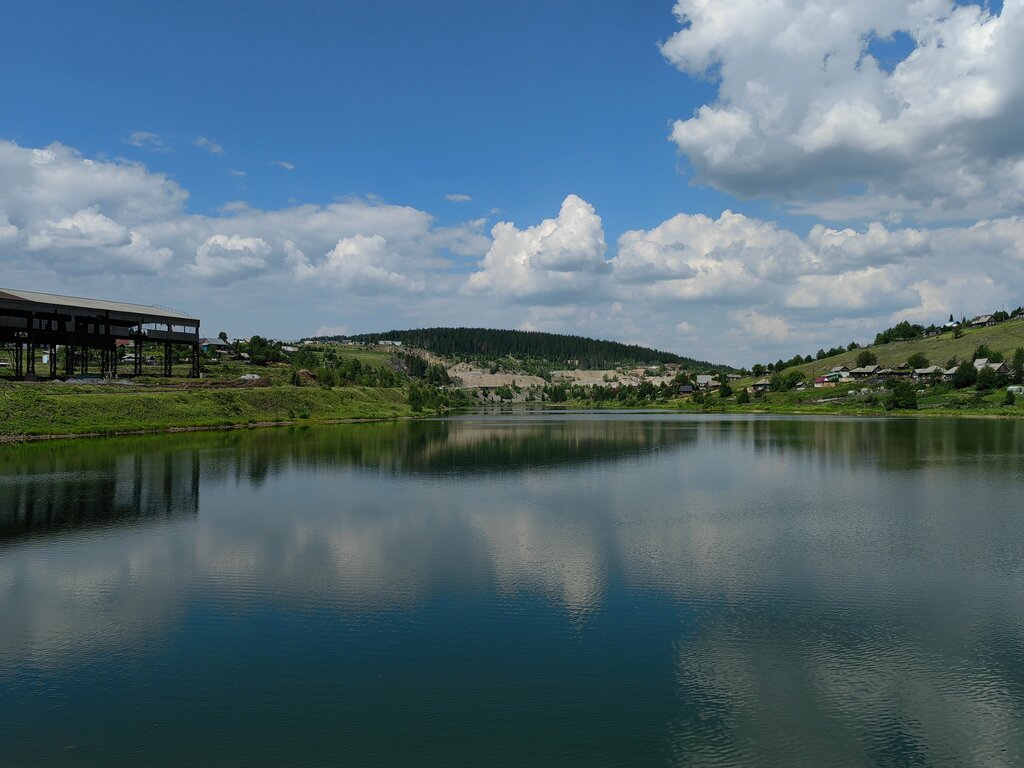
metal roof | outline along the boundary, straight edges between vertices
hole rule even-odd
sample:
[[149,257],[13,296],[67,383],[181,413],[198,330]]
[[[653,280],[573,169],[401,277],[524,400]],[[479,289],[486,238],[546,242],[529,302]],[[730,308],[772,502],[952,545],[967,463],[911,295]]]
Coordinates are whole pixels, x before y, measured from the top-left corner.
[[160,307],[75,297],[12,289],[0,288],[0,300],[20,301],[94,311],[111,312],[170,320],[183,320],[198,324],[199,319],[176,311]]

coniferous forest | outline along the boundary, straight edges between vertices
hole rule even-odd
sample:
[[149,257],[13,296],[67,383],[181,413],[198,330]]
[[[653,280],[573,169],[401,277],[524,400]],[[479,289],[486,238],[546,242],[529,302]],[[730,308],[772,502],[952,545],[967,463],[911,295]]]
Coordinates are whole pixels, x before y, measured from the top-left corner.
[[655,365],[669,363],[679,363],[691,369],[712,369],[720,366],[671,353],[639,346],[578,336],[529,331],[458,327],[460,328],[432,328],[388,331],[383,333],[365,334],[347,337],[354,341],[369,343],[385,341],[400,341],[403,345],[425,349],[443,357],[467,360],[494,360],[504,357],[544,359],[557,364],[584,369],[601,369],[624,365]]

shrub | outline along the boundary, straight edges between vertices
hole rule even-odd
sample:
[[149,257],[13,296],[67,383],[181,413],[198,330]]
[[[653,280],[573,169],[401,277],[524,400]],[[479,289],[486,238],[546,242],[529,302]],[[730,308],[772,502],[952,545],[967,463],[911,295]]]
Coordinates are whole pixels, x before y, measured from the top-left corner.
[[976,381],[976,389],[980,392],[995,390],[999,384],[999,378],[997,373],[990,368],[986,367],[977,372]]
[[908,358],[907,362],[910,367],[916,369],[927,368],[930,364],[929,360],[923,353],[916,353],[909,358]]
[[877,356],[869,350],[864,350],[858,354],[856,361],[857,367],[864,367],[877,364]]
[[916,410],[918,406],[917,394],[912,384],[904,381],[896,381],[893,386],[891,393],[886,397],[885,406],[887,410]]
[[953,376],[953,385],[955,389],[963,389],[976,383],[978,375],[978,373],[971,362],[964,362],[958,366]]

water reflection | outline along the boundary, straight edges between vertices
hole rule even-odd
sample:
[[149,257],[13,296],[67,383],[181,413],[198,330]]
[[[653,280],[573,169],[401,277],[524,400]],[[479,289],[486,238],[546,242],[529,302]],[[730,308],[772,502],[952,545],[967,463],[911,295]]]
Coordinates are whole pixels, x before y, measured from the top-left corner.
[[[406,639],[393,663],[414,659],[463,682],[472,656],[493,687],[551,680],[596,701],[574,716],[601,718],[603,731],[588,743],[631,744],[633,763],[840,765],[935,763],[1011,764],[1020,751],[1024,695],[1023,522],[1019,513],[1024,432],[1017,422],[701,418],[634,414],[536,414],[322,428],[200,434],[7,447],[0,458],[0,616],[0,686],[14,684],[20,706],[27,706],[23,676],[80,674],[105,653],[138,654],[176,639],[193,653],[209,652],[223,622],[236,622],[252,638],[285,621],[313,644],[315,622],[330,619],[332,635],[379,649],[397,633]],[[509,697],[503,728],[514,729],[527,708],[571,719],[563,699],[533,687],[525,700]],[[299,662],[250,657],[240,648],[246,675],[273,675]],[[410,718],[437,717],[427,691],[406,685],[399,695],[424,709]],[[354,674],[343,659],[320,649],[321,675]],[[587,753],[591,765],[623,754],[612,746]],[[584,762],[582,741],[560,762]],[[517,666],[507,656],[519,647],[532,650]],[[367,764],[396,755],[360,754]],[[469,644],[457,661],[447,650]]]

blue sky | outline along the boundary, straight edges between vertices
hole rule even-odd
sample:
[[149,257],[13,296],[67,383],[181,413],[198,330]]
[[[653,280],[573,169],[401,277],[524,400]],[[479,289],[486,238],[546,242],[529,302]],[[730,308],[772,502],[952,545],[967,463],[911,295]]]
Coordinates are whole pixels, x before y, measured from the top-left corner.
[[[717,214],[731,199],[687,185],[686,163],[668,139],[670,121],[714,96],[711,83],[681,76],[666,64],[656,44],[679,28],[665,3],[601,2],[596,8],[568,2],[366,2],[345,3],[23,3],[4,25],[0,58],[5,69],[23,75],[7,85],[10,102],[26,106],[0,115],[0,134],[24,145],[41,146],[59,140],[89,155],[125,156],[172,175],[191,191],[189,210],[208,213],[237,198],[267,208],[350,195],[376,195],[387,201],[431,210],[443,222],[499,210],[516,220],[540,220],[573,191],[601,209],[609,232],[654,225],[680,209]],[[160,153],[127,145],[124,140],[133,130],[158,134],[169,151]],[[443,194],[471,194],[471,206],[440,205]],[[224,148],[215,155],[191,144],[202,135]],[[22,30],[47,29],[46,43]],[[271,163],[276,159],[295,164],[293,173]]]
[[935,0],[729,2],[279,2],[71,3],[40,1],[7,4],[0,33],[5,102],[0,125],[0,283],[185,307],[233,333],[296,337],[322,329],[361,331],[432,324],[488,325],[571,332],[645,343],[707,358],[745,364],[868,337],[898,319],[926,320],[1016,303],[1024,285],[1017,229],[1024,195],[1024,140],[1016,138],[1023,113],[1024,0],[978,5]]

